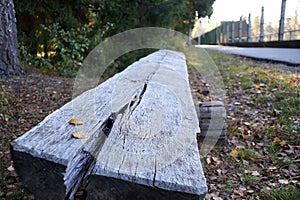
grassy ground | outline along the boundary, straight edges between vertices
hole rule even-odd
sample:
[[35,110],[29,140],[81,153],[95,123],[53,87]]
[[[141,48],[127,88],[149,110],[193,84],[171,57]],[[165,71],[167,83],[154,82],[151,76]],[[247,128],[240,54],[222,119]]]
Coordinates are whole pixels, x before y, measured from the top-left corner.
[[[226,101],[227,119],[227,135],[228,145],[223,148],[217,148],[201,159],[207,179],[209,191],[205,199],[299,199],[300,159],[300,100],[299,96],[300,90],[300,76],[273,68],[267,63],[253,61],[217,52],[209,52],[221,72],[227,95]],[[36,73],[30,73],[24,77],[17,77],[7,80],[0,80],[0,167],[0,199],[33,199],[33,197],[25,192],[12,166],[9,148],[9,142],[34,126],[47,115],[71,99],[73,79],[43,75]],[[201,84],[191,82],[194,93],[201,100],[209,100],[214,98],[202,94],[204,79]],[[190,77],[194,80],[200,80],[201,76],[191,70]]]
[[[210,51],[208,52],[218,67],[222,76],[226,91],[227,129],[227,135],[228,145],[223,148],[217,148],[210,152],[207,156],[202,158],[202,162],[209,187],[209,194],[206,195],[206,199],[300,199],[300,121],[300,75],[282,71],[270,64],[251,60],[218,52]],[[194,91],[198,91],[198,96],[201,101],[208,99],[202,95],[198,85],[192,84]],[[195,76],[195,73],[191,72],[191,77]]]

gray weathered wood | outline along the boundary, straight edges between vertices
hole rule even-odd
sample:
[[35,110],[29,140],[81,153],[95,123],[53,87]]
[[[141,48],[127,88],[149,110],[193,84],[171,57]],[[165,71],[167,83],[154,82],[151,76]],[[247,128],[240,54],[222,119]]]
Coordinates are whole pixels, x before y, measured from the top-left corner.
[[[196,138],[196,133],[200,132],[197,117],[191,96],[185,59],[182,53],[171,51],[161,50],[142,59],[97,87],[82,94],[64,106],[47,117],[35,127],[11,143],[14,165],[25,186],[35,194],[38,199],[71,199],[79,186],[83,183],[86,187],[89,199],[129,199],[133,194],[137,194],[142,198],[154,197],[183,199],[198,198],[208,192],[200,161]],[[69,119],[76,117],[84,121],[84,125],[74,126],[69,124]],[[71,136],[73,131],[81,131],[88,136],[84,139],[76,139]]]
[[198,135],[198,137],[202,142],[205,138],[207,140],[205,141],[211,140],[211,141],[207,143],[214,145],[213,142],[214,140],[218,145],[222,145],[225,143],[226,131],[226,111],[223,103],[219,101],[210,101],[208,102],[203,102],[199,104],[199,108],[198,113],[199,123],[201,131]]
[[0,78],[6,78],[13,75],[18,75],[25,74],[21,64],[20,59],[19,49],[17,35],[16,19],[13,0],[0,0]]

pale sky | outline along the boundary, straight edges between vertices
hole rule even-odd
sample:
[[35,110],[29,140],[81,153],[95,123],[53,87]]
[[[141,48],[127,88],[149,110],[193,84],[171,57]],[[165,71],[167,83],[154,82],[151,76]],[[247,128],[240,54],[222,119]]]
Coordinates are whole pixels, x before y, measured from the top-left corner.
[[[211,22],[216,23],[220,21],[238,21],[241,15],[248,16],[250,11],[252,18],[252,23],[255,16],[260,16],[261,11],[261,7],[264,6],[265,22],[271,22],[275,23],[279,22],[280,16],[281,4],[282,0],[216,0],[213,6],[214,10],[213,14],[211,17]],[[298,9],[298,15],[300,15],[300,0],[286,0],[286,12],[285,16],[286,18],[294,16],[295,10]]]

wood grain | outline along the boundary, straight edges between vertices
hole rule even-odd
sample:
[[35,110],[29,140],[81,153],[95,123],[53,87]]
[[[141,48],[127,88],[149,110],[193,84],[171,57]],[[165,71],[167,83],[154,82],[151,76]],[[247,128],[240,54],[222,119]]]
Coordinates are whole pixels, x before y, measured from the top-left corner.
[[[86,185],[88,199],[96,199],[102,195],[112,199],[116,195],[126,199],[138,192],[140,188],[148,192],[140,193],[144,199],[158,192],[160,197],[180,199],[193,197],[198,198],[204,195],[207,191],[206,182],[200,161],[196,138],[196,133],[200,132],[197,116],[191,95],[185,58],[183,53],[166,50],[160,50],[134,63],[122,72],[114,76],[97,87],[83,93],[64,106],[47,117],[35,127],[11,143],[14,163],[18,173],[23,181],[28,180],[25,185],[40,199],[72,199],[78,187],[82,184]],[[51,175],[46,185],[53,184],[59,192],[51,197],[53,188],[44,186],[38,192],[36,186],[42,184],[29,179],[33,176],[40,176],[35,179]],[[84,124],[76,126],[69,124],[70,119],[75,117],[81,119]],[[78,139],[72,137],[73,131],[79,131],[85,134],[88,138]],[[51,172],[44,175],[36,172],[41,168]],[[125,185],[131,185],[127,193],[119,187]],[[44,166],[41,160],[51,164]],[[29,159],[21,159],[24,155]],[[103,190],[99,189],[103,183]]]

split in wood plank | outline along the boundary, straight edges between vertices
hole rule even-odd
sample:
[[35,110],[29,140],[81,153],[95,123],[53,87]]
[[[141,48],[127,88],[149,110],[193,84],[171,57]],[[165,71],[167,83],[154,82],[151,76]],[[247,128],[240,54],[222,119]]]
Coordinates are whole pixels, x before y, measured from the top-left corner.
[[[134,63],[122,72],[117,74],[94,89],[88,90],[47,117],[35,127],[11,143],[14,165],[24,184],[39,199],[72,199],[78,187],[82,184],[86,185],[88,199],[110,198],[127,199],[134,194],[138,194],[142,198],[152,197],[186,199],[203,197],[207,190],[206,182],[200,161],[196,138],[196,134],[200,132],[198,120],[190,90],[186,62],[183,53],[166,50],[160,50]],[[69,124],[69,120],[75,117],[81,119],[84,124],[76,126]],[[71,136],[74,131],[83,133],[86,137],[81,139],[77,139]],[[128,186],[126,190],[122,187]]]

